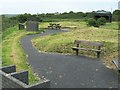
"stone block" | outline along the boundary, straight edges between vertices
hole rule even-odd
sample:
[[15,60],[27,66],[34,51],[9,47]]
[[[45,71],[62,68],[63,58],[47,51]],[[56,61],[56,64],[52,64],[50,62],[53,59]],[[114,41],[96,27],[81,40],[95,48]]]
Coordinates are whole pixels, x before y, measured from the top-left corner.
[[27,21],[26,24],[26,31],[38,31],[39,29],[38,22],[34,21]]

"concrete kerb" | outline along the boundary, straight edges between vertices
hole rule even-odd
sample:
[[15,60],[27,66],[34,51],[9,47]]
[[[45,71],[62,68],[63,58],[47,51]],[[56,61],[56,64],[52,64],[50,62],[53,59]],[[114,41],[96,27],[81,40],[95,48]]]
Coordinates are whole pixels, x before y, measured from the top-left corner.
[[27,88],[50,88],[50,80],[44,79],[44,80],[32,85],[28,85]]
[[20,71],[22,72],[17,72],[11,73],[8,75],[12,76],[17,79],[28,85],[29,84],[28,71]]

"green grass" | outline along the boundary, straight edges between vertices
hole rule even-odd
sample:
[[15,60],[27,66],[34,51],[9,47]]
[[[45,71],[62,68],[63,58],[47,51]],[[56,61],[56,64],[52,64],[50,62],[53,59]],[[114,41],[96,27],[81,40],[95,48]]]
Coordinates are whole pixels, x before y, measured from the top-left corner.
[[[62,53],[75,54],[75,52],[71,49],[74,45],[73,43],[75,39],[80,40],[85,40],[89,41],[102,42],[104,44],[103,51],[101,57],[102,59],[106,64],[107,65],[111,67],[112,65],[111,60],[116,57],[117,59],[118,53],[118,30],[116,30],[117,23],[115,22],[109,24],[108,22],[105,26],[101,26],[100,28],[88,27],[87,27],[85,22],[75,21],[70,22],[68,21],[59,22],[59,23],[65,26],[75,26],[78,28],[74,29],[73,29],[69,32],[64,33],[60,34],[46,35],[48,36],[34,38],[32,41],[33,45],[39,50],[45,52],[53,52]],[[90,52],[86,52],[82,51],[80,54],[89,56],[90,57],[96,57],[95,53]]]
[[18,30],[17,27],[12,27],[8,29],[4,32],[3,31],[2,39],[3,37],[2,44],[2,66],[14,65],[12,64],[16,65],[16,67],[17,71],[26,70],[30,71],[29,72],[29,83],[31,84],[37,82],[39,80],[40,80],[34,73],[31,69],[29,65],[27,60],[27,56],[26,55],[21,47],[20,42],[19,42],[21,37],[25,36],[29,34],[35,34],[39,32],[27,32],[24,30]]
[[105,25],[101,26],[101,28],[108,29],[118,30],[118,22],[111,22],[113,23],[108,23]]

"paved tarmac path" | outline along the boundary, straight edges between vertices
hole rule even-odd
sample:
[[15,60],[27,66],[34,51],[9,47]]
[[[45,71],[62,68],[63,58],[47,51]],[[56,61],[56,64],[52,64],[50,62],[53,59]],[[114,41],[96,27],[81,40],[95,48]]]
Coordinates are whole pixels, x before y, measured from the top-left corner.
[[45,33],[34,35],[30,35],[22,38],[21,41],[22,48],[23,48],[25,52],[28,56],[28,60],[30,64],[33,69],[39,76],[43,76],[51,81],[51,88],[112,88],[117,88],[118,86],[118,76],[115,70],[111,70],[106,68],[103,64],[101,60],[97,59],[94,59],[82,56],[70,55],[52,54],[50,54],[39,52],[32,46],[31,39],[34,37],[47,35],[57,33],[61,33],[66,31],[63,30],[46,30]]

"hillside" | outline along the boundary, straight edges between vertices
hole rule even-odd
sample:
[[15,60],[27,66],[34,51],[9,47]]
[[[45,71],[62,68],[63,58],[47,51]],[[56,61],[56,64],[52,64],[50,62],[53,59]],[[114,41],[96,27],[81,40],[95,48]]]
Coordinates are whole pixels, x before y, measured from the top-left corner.
[[20,14],[3,14],[4,16],[9,18],[14,17]]

